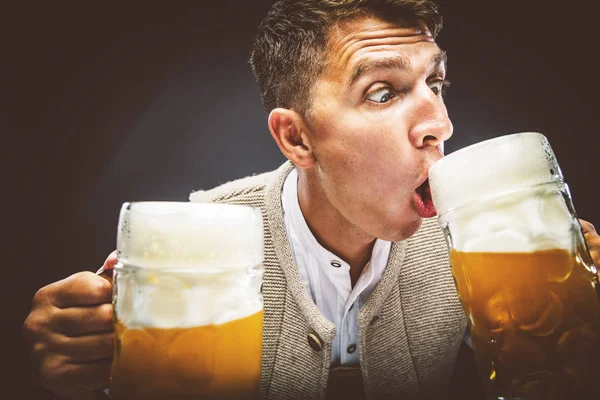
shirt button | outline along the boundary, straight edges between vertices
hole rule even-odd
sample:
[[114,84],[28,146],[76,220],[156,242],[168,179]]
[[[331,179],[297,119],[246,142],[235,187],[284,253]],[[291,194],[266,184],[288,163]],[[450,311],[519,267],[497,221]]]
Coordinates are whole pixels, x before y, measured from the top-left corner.
[[318,336],[312,333],[309,333],[307,338],[308,340],[309,345],[313,350],[318,352],[322,350],[322,344]]
[[330,262],[331,266],[332,266],[336,268],[340,268],[342,266],[341,262],[337,261],[338,260],[334,260]]
[[349,354],[353,354],[356,350],[356,345],[354,344],[352,344],[347,347],[347,351]]

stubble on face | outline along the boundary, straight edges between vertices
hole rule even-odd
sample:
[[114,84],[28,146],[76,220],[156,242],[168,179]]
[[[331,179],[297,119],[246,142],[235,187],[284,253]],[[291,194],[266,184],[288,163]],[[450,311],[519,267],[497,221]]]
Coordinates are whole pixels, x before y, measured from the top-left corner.
[[[386,165],[376,160],[380,156],[385,159],[415,156],[406,144],[396,139],[404,134],[400,128],[394,131],[374,117],[375,113],[356,103],[348,91],[350,81],[357,78],[356,61],[378,52],[398,54],[400,49],[418,46],[438,49],[426,27],[413,25],[406,22],[390,23],[372,17],[368,17],[338,25],[332,30],[328,42],[327,57],[328,63],[324,74],[316,83],[313,92],[314,97],[311,118],[309,125],[314,154],[317,161],[315,168],[301,171],[307,190],[305,194],[321,212],[330,216],[331,226],[339,226],[337,234],[345,233],[361,241],[373,241],[374,237],[390,240],[402,240],[417,232],[422,221],[413,211],[408,205],[389,204],[390,208],[397,207],[397,211],[384,210],[387,206],[385,202],[396,194],[398,198],[407,198],[408,191],[415,190],[412,186],[417,177],[423,174],[424,166],[412,165],[405,171],[395,171],[394,183],[386,187],[382,182],[390,177],[390,168],[394,168],[394,164]],[[385,216],[395,213],[390,218],[404,222],[386,225]],[[313,209],[305,202],[305,209],[310,215]],[[404,186],[409,189],[398,190]],[[378,206],[382,211],[375,211]]]

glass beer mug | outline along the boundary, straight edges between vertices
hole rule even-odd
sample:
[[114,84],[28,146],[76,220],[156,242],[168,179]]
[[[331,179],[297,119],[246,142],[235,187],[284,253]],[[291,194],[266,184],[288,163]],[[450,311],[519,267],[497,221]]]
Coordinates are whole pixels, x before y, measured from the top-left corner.
[[443,158],[430,168],[429,177],[433,200],[449,249],[453,275],[460,300],[469,322],[471,341],[480,375],[489,399],[600,399],[600,287],[596,269],[590,256],[572,202],[568,187],[547,139],[539,133],[520,133],[488,140],[457,151]]
[[263,269],[263,230],[260,210],[242,206],[169,202],[135,202],[123,204],[120,214],[117,239],[118,263],[115,267],[113,281],[114,322],[116,343],[111,375],[110,392],[113,399],[254,399],[259,397],[262,339],[262,307],[261,288]]

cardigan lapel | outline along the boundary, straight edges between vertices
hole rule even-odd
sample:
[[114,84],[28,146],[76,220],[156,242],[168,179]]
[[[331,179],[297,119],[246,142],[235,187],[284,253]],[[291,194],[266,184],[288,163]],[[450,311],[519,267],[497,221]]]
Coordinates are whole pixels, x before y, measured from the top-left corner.
[[387,266],[381,281],[359,314],[359,326],[361,366],[366,393],[370,399],[386,399],[401,395],[413,398],[418,388],[418,379],[413,362],[405,324],[398,281],[406,254],[407,241],[393,243]]
[[[295,167],[289,160],[279,168],[274,179],[266,187],[265,199],[266,221],[271,238],[272,254],[265,252],[265,257],[272,257],[265,265],[265,281],[263,289],[265,316],[265,326],[263,336],[275,350],[263,351],[263,383],[261,389],[263,398],[305,398],[324,397],[327,383],[332,342],[335,335],[335,325],[323,316],[306,291],[294,262],[293,255],[285,229],[281,199],[282,188],[288,174]],[[316,335],[322,349],[316,350],[309,346],[308,335]],[[276,277],[278,284],[271,283]]]
[[416,369],[422,398],[444,398],[447,393],[449,380],[459,348],[465,333],[467,322],[456,292],[449,262],[446,243],[442,231],[434,218],[424,220],[423,225],[417,234],[409,239],[405,257],[399,280],[401,301],[411,355]]

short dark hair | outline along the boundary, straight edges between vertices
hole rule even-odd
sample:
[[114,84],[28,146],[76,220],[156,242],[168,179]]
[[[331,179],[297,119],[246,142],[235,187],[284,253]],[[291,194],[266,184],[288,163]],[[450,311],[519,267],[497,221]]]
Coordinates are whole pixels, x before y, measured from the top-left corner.
[[436,4],[429,0],[277,0],[273,5],[268,14],[259,25],[258,32],[254,40],[250,63],[261,92],[262,102],[267,112],[278,107],[293,108],[305,115],[310,112],[310,98],[312,85],[323,73],[325,66],[325,52],[329,33],[332,27],[339,23],[366,16],[375,16],[387,21],[397,21],[400,17],[412,22],[423,21],[435,38],[442,27],[442,18]]

